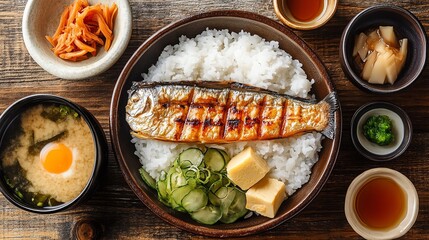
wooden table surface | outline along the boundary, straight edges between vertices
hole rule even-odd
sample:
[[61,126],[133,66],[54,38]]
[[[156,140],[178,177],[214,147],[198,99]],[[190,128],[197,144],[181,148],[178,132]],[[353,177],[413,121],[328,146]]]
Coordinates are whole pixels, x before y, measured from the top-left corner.
[[[429,84],[425,81],[429,76],[429,69],[425,69],[419,80],[405,91],[384,96],[362,92],[349,82],[340,68],[338,49],[342,30],[351,18],[367,7],[382,3],[390,3],[407,8],[419,18],[426,29],[429,29],[429,1],[414,0],[396,1],[372,1],[340,0],[336,14],[326,25],[319,29],[310,31],[294,31],[298,35],[304,39],[323,61],[338,92],[343,112],[343,125],[341,149],[334,169],[323,189],[309,206],[292,219],[271,230],[251,237],[262,239],[283,237],[293,239],[360,239],[347,222],[344,213],[344,200],[346,191],[353,178],[368,169],[376,167],[388,167],[402,172],[414,183],[420,198],[420,210],[415,226],[402,238],[407,239],[429,239]],[[77,81],[63,80],[49,74],[36,64],[27,51],[23,42],[21,27],[22,16],[26,1],[22,0],[0,0],[0,113],[16,100],[27,95],[38,93],[48,93],[66,97],[87,108],[100,121],[109,141],[109,107],[113,88],[122,69],[135,50],[152,34],[169,23],[204,11],[223,9],[235,9],[252,11],[277,20],[271,0],[202,0],[198,1],[180,0],[130,0],[133,18],[133,28],[131,40],[124,54],[114,66],[101,75],[84,80]],[[0,195],[0,239],[69,239],[73,225],[81,219],[91,218],[102,225],[102,232],[105,239],[199,239],[204,237],[186,232],[168,224],[156,216],[143,204],[137,198],[127,185],[118,166],[109,143],[108,178],[90,200],[74,209],[57,214],[45,215],[32,214],[17,208]],[[353,146],[350,137],[350,120],[355,110],[365,103],[378,100],[389,101],[400,106],[408,112],[413,124],[413,137],[411,145],[404,154],[392,162],[382,163],[372,162],[359,155]]]

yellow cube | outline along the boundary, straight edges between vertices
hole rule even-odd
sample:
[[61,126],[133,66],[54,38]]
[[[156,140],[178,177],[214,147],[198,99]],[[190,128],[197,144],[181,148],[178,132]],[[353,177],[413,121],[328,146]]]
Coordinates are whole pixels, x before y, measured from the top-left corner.
[[247,190],[248,189],[259,181],[268,173],[270,169],[266,161],[258,155],[255,152],[250,146],[237,155],[233,157],[230,161],[227,166],[227,174],[230,179],[243,190]]
[[267,217],[273,218],[278,210],[281,204],[286,198],[285,187],[284,183],[275,179],[266,177],[260,181],[252,187],[246,192],[246,208]]

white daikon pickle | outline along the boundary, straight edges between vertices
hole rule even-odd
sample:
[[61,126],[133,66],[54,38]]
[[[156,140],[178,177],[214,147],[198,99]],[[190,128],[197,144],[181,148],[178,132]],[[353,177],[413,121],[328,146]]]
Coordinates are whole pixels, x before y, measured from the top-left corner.
[[368,34],[367,42],[368,46],[368,49],[373,50],[375,48],[375,44],[376,44],[380,41],[380,37],[376,30],[372,31],[372,32]]
[[356,65],[362,69],[361,75],[363,79],[373,84],[383,84],[387,83],[394,84],[400,72],[404,66],[406,61],[408,45],[408,39],[404,38],[398,42],[394,30],[392,26],[380,26],[366,35],[364,33],[360,33],[356,38],[354,49],[354,55],[358,65]]
[[363,68],[362,75],[363,79],[367,80],[370,78],[374,65],[375,62],[377,58],[377,52],[375,51],[373,51],[367,58]]
[[368,47],[366,42],[367,38],[366,34],[362,33],[361,33],[356,37],[355,42],[355,43],[352,56],[355,57],[358,53],[362,61],[365,59],[368,53]]
[[398,74],[400,70],[397,63],[398,63],[396,58],[395,54],[393,54],[387,59],[386,60],[386,74],[387,82],[391,84],[392,84],[396,81]]
[[366,43],[365,43],[363,47],[358,51],[359,57],[360,57],[362,61],[364,61],[368,54],[368,47]]
[[379,54],[374,64],[373,70],[372,70],[370,78],[368,80],[369,83],[378,84],[384,84],[386,80],[387,71],[386,73],[387,65],[387,60],[391,55],[392,57],[392,52],[390,51],[386,51],[385,53]]
[[379,53],[385,53],[388,48],[383,40],[380,39],[374,46],[374,49],[373,50],[377,51]]
[[393,26],[379,26],[380,34],[380,35],[386,44],[390,45],[389,46],[397,48],[398,46],[398,42],[396,36],[394,32]]
[[403,39],[399,41],[400,45],[399,54],[396,55],[397,59],[400,63],[398,66],[399,70],[398,72],[402,69],[405,64],[407,56],[408,43],[408,39],[406,38]]

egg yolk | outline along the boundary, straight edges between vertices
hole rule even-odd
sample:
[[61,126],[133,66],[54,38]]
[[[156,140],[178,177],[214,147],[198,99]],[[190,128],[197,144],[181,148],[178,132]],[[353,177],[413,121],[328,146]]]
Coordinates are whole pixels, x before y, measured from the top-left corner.
[[61,143],[50,143],[43,147],[40,156],[41,162],[45,170],[51,173],[57,174],[62,173],[66,171],[71,167],[72,161],[72,151],[68,147]]

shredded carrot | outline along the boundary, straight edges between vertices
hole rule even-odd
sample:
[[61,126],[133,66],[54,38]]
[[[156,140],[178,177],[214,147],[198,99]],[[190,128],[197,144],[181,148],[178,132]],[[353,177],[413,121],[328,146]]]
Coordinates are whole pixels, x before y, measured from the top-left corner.
[[53,53],[63,59],[74,61],[78,61],[86,59],[90,56],[95,56],[97,53],[97,45],[104,46],[105,51],[108,51],[111,45],[113,38],[113,25],[118,9],[116,4],[114,3],[110,6],[98,4],[91,6],[89,5],[87,0],[76,0],[71,5],[65,8],[61,16],[60,21],[55,33],[51,36],[45,36],[46,38],[52,46]]

